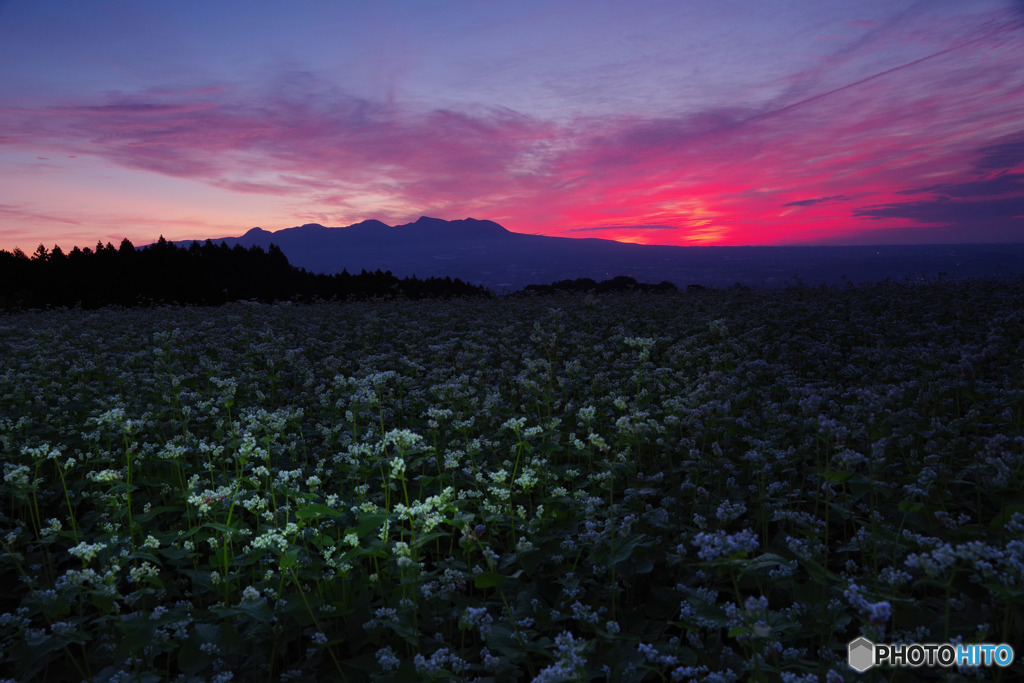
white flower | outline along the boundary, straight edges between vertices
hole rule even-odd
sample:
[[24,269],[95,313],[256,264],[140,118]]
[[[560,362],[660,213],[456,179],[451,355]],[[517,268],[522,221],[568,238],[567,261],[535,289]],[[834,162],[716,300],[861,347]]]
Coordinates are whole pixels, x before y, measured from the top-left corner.
[[390,646],[386,646],[378,650],[376,654],[377,660],[383,671],[388,672],[396,670],[400,665],[400,661]]
[[129,583],[135,583],[140,581],[145,578],[158,575],[159,571],[154,565],[147,561],[143,561],[138,567],[132,567],[129,571],[129,575],[127,579]]
[[401,452],[406,451],[423,442],[423,437],[407,429],[394,429],[385,434],[382,439],[380,445],[381,449],[385,448],[389,445],[393,445]]
[[80,559],[86,564],[96,557],[98,552],[106,548],[106,544],[102,543],[90,544],[82,542],[76,546],[68,550],[70,554]]
[[390,463],[390,476],[394,478],[400,478],[405,475],[406,467],[404,460],[399,456],[395,456]]
[[702,532],[694,536],[693,545],[699,546],[698,555],[703,561],[710,561],[730,554],[736,551],[754,552],[759,546],[756,533],[750,529],[746,529],[734,534],[728,534],[724,531],[708,532]]

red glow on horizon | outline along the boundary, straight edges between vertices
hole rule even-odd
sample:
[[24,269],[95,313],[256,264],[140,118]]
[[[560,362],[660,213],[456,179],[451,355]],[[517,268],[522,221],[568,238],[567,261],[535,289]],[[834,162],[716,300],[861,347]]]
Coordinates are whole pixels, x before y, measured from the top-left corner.
[[[749,111],[741,108],[656,117],[617,115],[556,122],[496,107],[418,110],[329,95],[293,99],[273,93],[255,103],[235,96],[232,88],[159,89],[132,97],[120,94],[72,105],[0,109],[0,149],[11,152],[0,168],[9,197],[0,203],[0,248],[95,244],[96,239],[146,244],[161,235],[173,240],[239,236],[255,224],[272,231],[313,222],[342,227],[373,217],[395,226],[425,215],[454,219],[470,216],[495,220],[514,232],[668,245],[768,245],[884,241],[1021,240],[1020,213],[1011,199],[1021,188],[998,179],[1020,168],[1021,105],[1024,95],[1017,62],[1000,56],[965,80],[958,71],[962,54],[939,51],[928,57],[929,80],[921,81],[918,71],[895,69],[828,92]],[[928,187],[966,187],[943,206],[943,194]]]

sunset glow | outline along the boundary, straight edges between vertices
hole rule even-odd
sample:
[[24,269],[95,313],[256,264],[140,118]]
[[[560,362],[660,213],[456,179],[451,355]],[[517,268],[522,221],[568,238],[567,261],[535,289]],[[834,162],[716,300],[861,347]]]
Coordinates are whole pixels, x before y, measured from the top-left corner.
[[675,245],[1024,242],[1024,9],[1010,1],[807,3],[640,3],[528,2],[502,6],[464,1],[373,3],[288,2],[148,3],[7,0],[0,10],[0,248],[91,245],[97,240],[201,239],[241,234],[255,225],[272,231],[312,222],[339,227],[371,218],[398,225],[422,216],[493,219],[514,232]]

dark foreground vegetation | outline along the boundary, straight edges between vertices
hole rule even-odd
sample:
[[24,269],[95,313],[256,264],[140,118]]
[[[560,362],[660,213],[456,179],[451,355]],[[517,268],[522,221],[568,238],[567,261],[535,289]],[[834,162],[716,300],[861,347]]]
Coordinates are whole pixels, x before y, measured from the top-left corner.
[[30,258],[17,248],[13,253],[0,249],[0,309],[14,309],[80,306],[89,310],[108,305],[133,306],[164,303],[216,305],[241,299],[265,302],[400,297],[412,299],[492,296],[490,291],[455,278],[399,278],[386,271],[317,275],[291,266],[282,251],[273,244],[266,253],[259,245],[250,248],[194,242],[188,247],[178,246],[161,238],[157,243],[138,250],[126,238],[117,249],[110,243],[97,243],[95,250],[75,248],[67,255],[57,246],[50,252],[41,244]]
[[846,644],[862,635],[876,642],[1024,643],[1024,280],[679,293],[368,301],[48,310],[12,312],[0,318],[0,452],[0,676],[20,681],[612,681],[1021,681],[1024,667],[882,669],[859,675],[846,665]]

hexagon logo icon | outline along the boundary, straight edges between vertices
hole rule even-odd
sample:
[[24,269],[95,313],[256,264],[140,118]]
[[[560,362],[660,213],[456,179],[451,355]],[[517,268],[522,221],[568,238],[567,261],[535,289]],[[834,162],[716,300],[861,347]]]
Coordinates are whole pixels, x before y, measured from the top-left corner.
[[863,637],[859,637],[848,644],[848,660],[849,666],[858,672],[863,673],[874,665],[874,643]]

